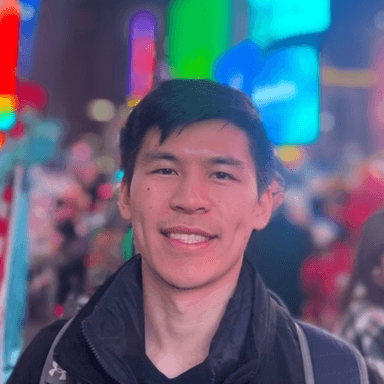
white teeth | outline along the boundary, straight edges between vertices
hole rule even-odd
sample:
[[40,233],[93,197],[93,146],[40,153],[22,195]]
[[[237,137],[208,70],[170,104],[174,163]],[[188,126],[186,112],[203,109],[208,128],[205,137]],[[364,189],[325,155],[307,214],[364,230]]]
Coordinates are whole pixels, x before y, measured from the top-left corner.
[[185,243],[191,244],[192,243],[197,243],[209,240],[209,238],[204,236],[193,234],[173,233],[169,233],[168,236],[169,238],[179,240]]

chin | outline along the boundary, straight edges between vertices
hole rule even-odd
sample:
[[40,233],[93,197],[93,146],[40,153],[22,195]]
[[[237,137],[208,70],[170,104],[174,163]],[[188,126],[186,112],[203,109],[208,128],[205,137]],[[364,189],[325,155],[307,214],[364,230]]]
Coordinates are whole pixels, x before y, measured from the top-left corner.
[[195,289],[202,288],[210,284],[214,280],[208,277],[185,276],[160,276],[163,282],[173,289],[178,290],[191,290]]

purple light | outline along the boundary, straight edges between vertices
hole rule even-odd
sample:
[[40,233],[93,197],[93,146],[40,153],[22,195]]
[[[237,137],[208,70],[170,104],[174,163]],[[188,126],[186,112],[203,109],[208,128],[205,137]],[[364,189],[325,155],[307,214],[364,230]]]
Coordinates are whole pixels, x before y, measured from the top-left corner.
[[130,62],[128,69],[126,87],[126,94],[131,99],[139,99],[143,97],[149,92],[153,85],[156,53],[155,48],[156,18],[150,12],[144,11],[139,11],[131,17],[129,28],[129,42]]

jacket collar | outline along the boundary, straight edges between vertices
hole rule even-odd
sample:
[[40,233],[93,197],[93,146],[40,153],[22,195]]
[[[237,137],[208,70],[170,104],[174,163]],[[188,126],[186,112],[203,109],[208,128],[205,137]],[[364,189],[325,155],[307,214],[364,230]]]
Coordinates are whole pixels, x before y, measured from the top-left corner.
[[[100,343],[96,340],[96,347],[91,347],[85,338],[85,335],[83,322],[88,318],[94,322],[98,313],[103,310],[103,304],[106,302],[105,297],[110,298],[115,296],[122,297],[124,293],[128,294],[127,298],[127,302],[132,301],[132,309],[141,304],[139,298],[142,296],[140,259],[134,257],[126,263],[100,287],[85,306],[80,311],[75,317],[55,348],[54,355],[54,360],[64,369],[69,373],[88,382],[95,384],[99,384],[111,381],[111,376],[108,367],[103,367],[103,358],[97,354]],[[136,383],[136,380],[121,361],[119,367],[129,379],[125,379],[127,383]],[[120,333],[116,347],[116,351],[121,353],[122,349],[122,338]],[[139,340],[133,340],[128,344],[133,348],[142,345]],[[118,292],[117,288],[121,288],[121,280],[126,280],[127,287],[122,291]],[[140,327],[140,323],[131,321],[131,329],[136,330],[135,326]],[[116,340],[116,334],[112,331],[110,335],[112,343]],[[105,322],[106,337],[108,338],[109,323]],[[143,334],[140,332],[132,332],[133,336]],[[103,325],[96,321],[96,326]],[[124,318],[120,318],[122,324]],[[98,327],[92,327],[95,331]],[[110,349],[111,343],[107,343]],[[112,373],[112,377],[117,376]],[[120,320],[116,319],[115,323]]]
[[[125,264],[94,296],[77,316],[56,348],[57,360],[60,366],[77,375],[84,374],[84,366],[87,366],[87,380],[95,383],[100,381],[100,366],[119,383],[136,383],[131,368],[144,354],[144,325],[142,299],[141,270],[141,259],[139,254]],[[271,350],[275,339],[276,323],[276,314],[267,290],[260,278],[245,258],[234,295],[229,302],[224,316],[212,341],[207,361],[216,380],[220,382],[237,369],[247,363],[252,362],[253,370],[257,370]],[[89,367],[89,361],[84,357],[90,354],[89,347],[95,359],[93,367]],[[71,357],[76,349],[76,358]]]

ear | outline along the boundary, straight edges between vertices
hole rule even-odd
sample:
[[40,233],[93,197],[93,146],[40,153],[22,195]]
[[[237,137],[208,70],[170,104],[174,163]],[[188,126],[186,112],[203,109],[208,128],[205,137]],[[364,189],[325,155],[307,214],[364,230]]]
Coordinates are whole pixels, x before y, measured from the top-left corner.
[[274,179],[271,184],[270,188],[272,196],[272,200],[273,204],[272,208],[272,212],[275,212],[283,203],[285,199],[285,193],[284,186],[281,185],[278,180]]
[[270,187],[259,197],[257,204],[258,205],[255,213],[254,222],[253,228],[258,231],[266,227],[270,219],[272,213],[273,205],[273,200],[272,191]]
[[128,184],[124,181],[122,181],[120,187],[120,191],[118,203],[119,208],[121,216],[126,220],[129,221],[131,220],[131,216],[130,199],[129,193],[130,193]]

